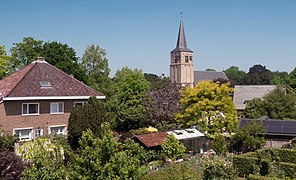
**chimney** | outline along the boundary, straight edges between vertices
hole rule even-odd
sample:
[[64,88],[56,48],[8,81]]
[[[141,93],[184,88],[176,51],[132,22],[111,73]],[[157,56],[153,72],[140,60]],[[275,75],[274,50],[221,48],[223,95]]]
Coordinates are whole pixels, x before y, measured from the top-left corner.
[[31,63],[46,63],[45,59],[43,57],[39,56]]

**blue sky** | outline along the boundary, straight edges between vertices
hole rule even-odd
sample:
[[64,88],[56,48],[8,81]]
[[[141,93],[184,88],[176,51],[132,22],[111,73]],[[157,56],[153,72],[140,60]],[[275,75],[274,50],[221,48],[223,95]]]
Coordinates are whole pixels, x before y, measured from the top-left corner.
[[194,51],[194,62],[196,70],[204,70],[209,67],[220,71],[234,65],[246,71],[255,64],[265,65],[269,70],[292,71],[296,65],[296,0],[189,0],[185,1],[177,0],[96,0],[53,0],[47,1],[33,0],[19,1],[9,0],[5,1],[0,0],[0,15],[1,19],[0,34],[0,44],[5,45],[8,51],[13,43],[21,42],[23,37],[29,36],[46,41],[57,41],[67,44],[75,49],[80,58],[88,44],[97,44],[106,50],[112,75],[119,69],[125,66],[142,69],[144,72],[169,75],[169,63],[170,51],[175,48],[180,18],[180,11],[182,11],[188,47]]

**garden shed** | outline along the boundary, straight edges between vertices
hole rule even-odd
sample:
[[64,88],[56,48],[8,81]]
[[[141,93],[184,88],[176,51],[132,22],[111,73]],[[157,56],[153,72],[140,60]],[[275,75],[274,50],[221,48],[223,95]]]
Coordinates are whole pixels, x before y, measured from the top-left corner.
[[176,130],[168,131],[167,134],[173,134],[178,140],[184,144],[187,149],[187,151],[190,151],[194,153],[198,153],[203,151],[206,140],[206,136],[202,133],[196,129],[183,129],[181,130]]

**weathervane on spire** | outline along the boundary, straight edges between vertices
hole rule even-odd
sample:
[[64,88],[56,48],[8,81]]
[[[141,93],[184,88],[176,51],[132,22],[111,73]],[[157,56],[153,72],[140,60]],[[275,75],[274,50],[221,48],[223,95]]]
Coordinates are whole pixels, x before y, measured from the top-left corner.
[[182,14],[183,14],[181,9],[180,15],[182,20]]

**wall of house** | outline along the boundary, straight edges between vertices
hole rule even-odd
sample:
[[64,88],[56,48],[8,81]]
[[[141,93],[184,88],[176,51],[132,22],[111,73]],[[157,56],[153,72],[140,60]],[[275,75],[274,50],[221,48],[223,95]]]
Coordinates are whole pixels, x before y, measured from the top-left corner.
[[[74,106],[74,102],[81,102],[81,100],[53,100],[49,101],[5,101],[0,104],[0,126],[5,132],[9,134],[13,134],[13,128],[29,128],[33,127],[35,129],[43,129],[43,134],[48,134],[48,130],[49,126],[64,125],[68,126],[68,119],[72,110]],[[22,103],[39,103],[39,115],[22,115]],[[64,102],[64,114],[50,114],[50,102]],[[87,101],[86,99],[82,101]]]

